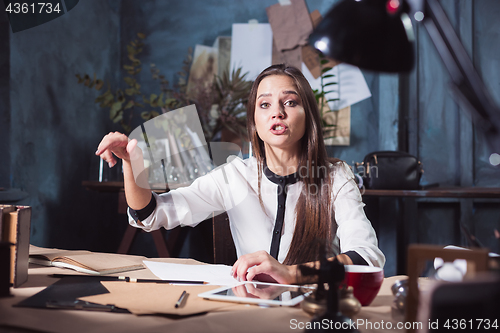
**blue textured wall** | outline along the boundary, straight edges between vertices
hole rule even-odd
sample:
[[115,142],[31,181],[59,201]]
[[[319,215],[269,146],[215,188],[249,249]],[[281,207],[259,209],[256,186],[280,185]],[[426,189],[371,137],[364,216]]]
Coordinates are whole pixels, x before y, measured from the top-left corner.
[[10,175],[11,175],[10,168],[10,93],[9,89],[10,75],[10,44],[9,39],[10,29],[6,15],[0,15],[0,134],[0,187],[9,188],[11,184]]
[[107,116],[93,102],[95,93],[77,84],[75,73],[98,71],[106,74],[110,80],[116,80],[120,47],[119,29],[120,23],[120,1],[83,1],[73,10],[55,20],[28,30],[10,34],[10,158],[12,185],[29,193],[29,197],[20,203],[32,206],[32,229],[31,242],[36,245],[66,248],[90,248],[104,250],[114,250],[118,245],[119,238],[116,234],[116,226],[122,229],[116,218],[117,196],[93,194],[81,187],[81,182],[89,177],[90,163],[99,140],[110,128]]

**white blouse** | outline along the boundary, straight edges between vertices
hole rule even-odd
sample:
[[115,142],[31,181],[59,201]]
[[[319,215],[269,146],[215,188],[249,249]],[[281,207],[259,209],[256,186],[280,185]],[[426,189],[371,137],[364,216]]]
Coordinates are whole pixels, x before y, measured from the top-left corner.
[[[231,231],[238,257],[261,250],[270,251],[272,236],[278,210],[284,208],[278,208],[278,185],[275,183],[281,176],[269,177],[269,171],[261,177],[261,192],[264,210],[259,202],[258,189],[258,171],[256,158],[252,157],[244,160],[237,158],[225,165],[194,181],[190,186],[174,190],[160,195],[153,193],[156,200],[156,207],[151,215],[137,223],[129,211],[129,225],[151,231],[163,227],[170,229],[179,226],[194,226],[211,216],[213,212],[227,212],[229,218]],[[362,198],[351,171],[346,163],[337,163],[333,168],[333,182],[331,190],[335,220],[338,226],[333,248],[336,253],[354,251],[372,266],[384,267],[385,258],[377,245],[376,234],[364,212]],[[304,184],[300,181],[287,185],[284,218],[277,260],[282,263],[286,257],[289,250],[295,227],[295,207]]]

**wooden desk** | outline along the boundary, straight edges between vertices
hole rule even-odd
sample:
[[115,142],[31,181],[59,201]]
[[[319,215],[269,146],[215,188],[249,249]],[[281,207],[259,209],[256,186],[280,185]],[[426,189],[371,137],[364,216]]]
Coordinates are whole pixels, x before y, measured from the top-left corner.
[[[66,274],[75,272],[59,268],[31,265],[29,271],[29,279],[21,288],[11,289],[12,297],[0,298],[0,330],[15,333],[38,332],[71,333],[109,333],[118,332],[122,333],[151,332],[186,332],[227,333],[231,332],[254,333],[302,332],[304,329],[292,329],[293,323],[303,325],[312,319],[298,307],[261,308],[256,306],[250,306],[246,309],[212,312],[201,315],[186,317],[144,315],[138,316],[132,314],[68,310],[60,310],[13,307],[12,305],[40,291],[57,280],[48,276],[49,274],[60,273]],[[362,320],[371,322],[372,326],[379,327],[381,322],[390,323],[394,328],[399,323],[403,322],[404,318],[393,306],[393,298],[390,288],[395,281],[402,277],[391,277],[385,279],[384,283],[376,298],[370,306],[362,308],[361,312],[355,316],[354,320]],[[148,269],[127,272],[128,276],[139,278],[150,278],[154,277]],[[179,259],[167,258],[161,260],[166,262],[183,263],[188,259]],[[364,327],[359,327],[361,332],[387,332],[382,329],[368,329]],[[393,329],[389,332],[403,332],[404,330]]]
[[[401,206],[403,210],[403,217],[398,221],[396,233],[397,235],[396,243],[397,253],[397,274],[406,274],[406,268],[407,248],[409,244],[409,226],[416,221],[417,209],[417,204],[416,200],[430,198],[445,198],[468,199],[500,199],[500,188],[474,187],[437,187],[424,190],[371,190],[367,189],[361,192],[364,197],[373,197],[378,198],[389,197],[393,197],[400,201]],[[462,224],[465,217],[462,210],[460,223]]]

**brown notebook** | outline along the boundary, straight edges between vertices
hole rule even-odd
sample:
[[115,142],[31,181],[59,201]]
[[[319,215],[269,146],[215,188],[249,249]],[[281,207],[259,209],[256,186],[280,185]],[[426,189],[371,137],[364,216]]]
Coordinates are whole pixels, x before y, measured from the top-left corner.
[[30,234],[31,212],[31,207],[24,206],[0,205],[0,239],[11,244],[10,277],[10,282],[14,287],[18,287],[28,280],[28,259]]
[[52,266],[72,269],[84,273],[96,275],[103,275],[141,269],[144,269],[143,261],[147,258],[140,256],[127,255],[117,254],[92,252],[84,250],[79,251],[42,248],[30,244],[29,257],[29,262],[35,264],[47,266]]

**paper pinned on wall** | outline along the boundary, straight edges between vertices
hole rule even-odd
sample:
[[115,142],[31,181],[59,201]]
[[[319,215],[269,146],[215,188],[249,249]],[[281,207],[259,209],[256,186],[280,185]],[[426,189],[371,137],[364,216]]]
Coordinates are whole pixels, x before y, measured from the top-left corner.
[[[325,95],[327,99],[339,99],[338,101],[330,102],[328,103],[331,110],[339,110],[352,105],[372,96],[362,73],[358,67],[343,63],[341,63],[333,68],[331,74],[336,75],[333,77],[324,79],[324,83],[336,82],[340,83],[337,87],[332,89],[330,85],[328,89],[334,91]],[[316,89],[321,90],[321,79],[319,76],[316,80],[305,64],[302,62],[302,71],[304,75],[309,82],[313,90]]]
[[211,47],[203,45],[196,45],[191,66],[187,87],[187,94],[189,98],[196,99],[197,92],[201,89],[209,89],[213,81],[213,77],[218,74],[218,48]]
[[290,50],[279,51],[276,46],[275,40],[273,42],[272,59],[272,64],[286,64],[289,66],[293,66],[297,68],[301,68],[302,58],[302,48],[300,47]]
[[285,6],[279,4],[275,4],[266,8],[268,19],[273,31],[274,40],[277,50],[281,52],[281,51],[294,49],[298,46],[306,45],[308,37],[311,33],[313,29],[313,25],[306,4],[304,0],[292,0],[291,5]]
[[217,50],[218,56],[218,77],[222,77],[224,72],[229,70],[230,66],[231,46],[231,37],[227,36],[218,36],[214,42],[213,47]]
[[325,145],[336,146],[350,146],[351,115],[351,110],[350,105],[337,111],[325,113],[323,118],[327,124],[335,124],[336,126],[331,130],[324,133],[325,140],[324,138]]
[[254,80],[262,70],[268,67],[272,64],[272,43],[273,37],[271,27],[269,23],[247,24],[233,24],[232,29],[231,56],[231,72],[242,66],[242,73],[248,72],[246,80]]

